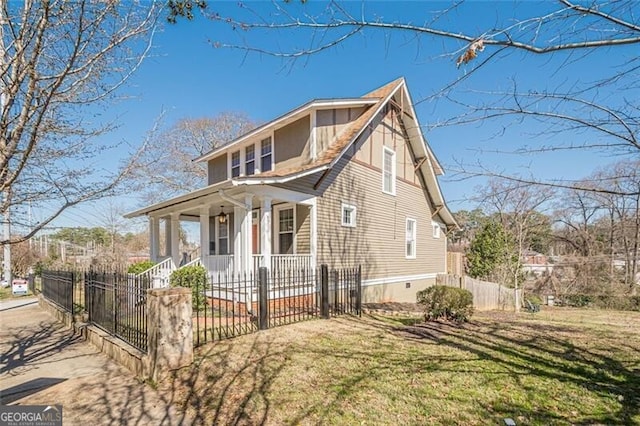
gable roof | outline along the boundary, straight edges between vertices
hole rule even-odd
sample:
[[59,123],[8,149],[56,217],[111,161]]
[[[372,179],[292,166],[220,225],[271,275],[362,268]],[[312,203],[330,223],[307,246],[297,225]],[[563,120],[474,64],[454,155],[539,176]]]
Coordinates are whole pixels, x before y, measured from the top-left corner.
[[364,95],[361,99],[376,100],[364,112],[345,129],[317,159],[303,166],[269,171],[253,175],[240,177],[233,179],[234,185],[244,185],[282,183],[304,176],[332,168],[370,124],[382,109],[397,95],[403,98],[402,107],[408,109],[408,113],[402,118],[412,122],[408,129],[409,142],[417,158],[427,159],[417,165],[423,175],[429,196],[437,214],[449,229],[458,229],[458,224],[446,205],[438,184],[436,176],[444,173],[440,164],[424,139],[408,92],[404,78],[399,78],[387,84]]
[[200,189],[129,214],[127,217],[143,214],[155,209],[209,194],[220,187],[251,185],[261,185],[288,182],[315,173],[325,172],[334,166],[389,102],[396,100],[403,112],[402,122],[409,122],[405,127],[409,143],[417,160],[416,169],[421,171],[426,189],[426,193],[435,211],[431,217],[439,216],[448,229],[457,229],[458,225],[445,203],[436,176],[444,173],[443,169],[424,139],[404,78],[399,78],[366,94],[360,98],[324,99],[311,101],[253,130],[224,146],[211,151],[193,160],[199,162],[209,160],[234,146],[260,134],[269,132],[275,127],[280,127],[300,118],[314,109],[331,108],[350,106],[363,106],[367,108],[361,115],[348,125],[319,157],[305,165],[268,171],[252,175],[239,177]]

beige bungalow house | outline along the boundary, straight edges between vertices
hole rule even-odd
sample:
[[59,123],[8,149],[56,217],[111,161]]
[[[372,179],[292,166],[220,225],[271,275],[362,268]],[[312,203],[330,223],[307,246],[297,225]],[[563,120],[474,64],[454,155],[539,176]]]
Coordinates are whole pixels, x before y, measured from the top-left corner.
[[[265,266],[271,269],[310,268],[323,264],[338,268],[362,265],[363,301],[415,301],[416,292],[434,283],[436,274],[446,272],[447,233],[458,226],[445,203],[437,179],[443,169],[424,140],[405,81],[402,77],[359,98],[320,99],[311,101],[194,160],[208,165],[208,186],[130,213],[126,217],[147,216],[149,221],[151,258],[160,262],[150,273],[167,273],[175,269],[180,259],[178,233],[180,221],[198,221],[200,225],[200,258],[195,261],[208,269],[210,273],[238,273]],[[160,256],[160,221],[165,223],[166,252]]]

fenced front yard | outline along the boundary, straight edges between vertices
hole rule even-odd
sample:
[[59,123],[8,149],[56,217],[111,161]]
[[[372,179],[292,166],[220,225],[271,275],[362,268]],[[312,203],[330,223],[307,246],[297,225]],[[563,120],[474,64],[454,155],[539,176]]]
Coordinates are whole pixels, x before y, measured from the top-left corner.
[[[230,274],[209,277],[206,284],[192,288],[192,321],[194,346],[251,333],[257,331],[320,317],[324,318],[344,314],[361,315],[361,268],[333,270],[324,265],[317,270],[309,269],[286,269],[270,271],[266,268],[259,268],[256,272],[235,276]],[[151,286],[151,281],[147,276],[130,274],[122,272],[90,270],[82,272],[44,270],[42,274],[42,286],[43,296],[71,315],[85,314],[88,322],[117,337],[143,352],[148,350],[148,333],[147,291]]]
[[212,276],[203,288],[197,288],[193,299],[194,319],[194,341],[195,345],[242,335],[265,329],[320,317],[327,318],[331,315],[350,314],[361,315],[361,268],[331,270],[324,264],[319,270],[309,269],[281,269],[270,272],[265,268],[259,268],[256,273]]
[[421,425],[425,424],[498,425],[511,418],[519,425],[627,425],[640,424],[640,313],[543,307],[540,313],[479,312],[462,326],[444,322],[422,323],[414,318],[367,316],[357,320],[345,315],[330,322],[309,321],[224,341],[196,350],[196,361],[193,366],[176,372],[174,378],[160,383],[160,390],[173,398],[178,407],[187,411],[194,424],[312,424]]

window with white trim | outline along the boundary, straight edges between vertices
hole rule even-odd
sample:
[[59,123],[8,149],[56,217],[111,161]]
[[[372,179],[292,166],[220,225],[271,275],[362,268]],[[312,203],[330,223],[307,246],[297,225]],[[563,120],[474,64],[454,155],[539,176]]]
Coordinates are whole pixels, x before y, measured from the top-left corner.
[[261,140],[261,166],[260,171],[263,172],[270,171],[272,168],[272,144],[271,137]]
[[405,254],[406,258],[411,259],[416,259],[416,238],[417,234],[416,229],[417,224],[415,219],[407,218],[406,221],[406,250]]
[[341,222],[342,226],[347,227],[356,227],[356,212],[357,210],[355,206],[344,203],[342,203],[341,208]]
[[229,254],[229,250],[228,225],[229,221],[227,217],[227,219],[224,223],[220,223],[220,221],[216,221],[217,223],[217,227],[218,255],[225,255]]
[[240,151],[236,151],[231,154],[231,174],[232,178],[240,176]]
[[279,254],[294,254],[293,248],[294,244],[294,210],[292,206],[291,208],[284,208],[278,211],[278,246]]
[[255,145],[250,145],[245,148],[245,175],[249,176],[255,174]]
[[391,149],[383,145],[382,172],[382,190],[383,192],[391,195],[395,195],[396,189],[396,163],[395,159],[396,153]]
[[433,236],[433,238],[439,239],[441,235],[441,228],[439,224],[434,222],[432,222]]

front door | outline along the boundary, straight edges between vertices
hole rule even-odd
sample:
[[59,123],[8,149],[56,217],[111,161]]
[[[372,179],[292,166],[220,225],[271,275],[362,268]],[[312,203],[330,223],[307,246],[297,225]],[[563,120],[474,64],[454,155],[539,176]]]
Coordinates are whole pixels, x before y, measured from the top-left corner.
[[260,254],[260,242],[259,217],[259,213],[257,210],[252,212],[252,252],[255,256],[255,254]]

